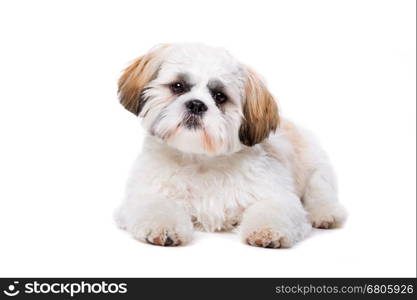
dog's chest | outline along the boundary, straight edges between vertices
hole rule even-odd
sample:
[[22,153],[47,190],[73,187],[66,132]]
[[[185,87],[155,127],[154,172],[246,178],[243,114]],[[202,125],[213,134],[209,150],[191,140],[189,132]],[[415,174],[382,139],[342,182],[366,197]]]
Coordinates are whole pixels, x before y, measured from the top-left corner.
[[243,165],[221,165],[214,167],[195,164],[196,165],[187,165],[172,171],[170,175],[166,177],[163,183],[162,189],[168,198],[180,202],[188,210],[196,227],[203,230],[209,231],[230,230],[237,226],[240,222],[241,216],[247,206],[256,201],[255,180],[254,171],[246,169]]

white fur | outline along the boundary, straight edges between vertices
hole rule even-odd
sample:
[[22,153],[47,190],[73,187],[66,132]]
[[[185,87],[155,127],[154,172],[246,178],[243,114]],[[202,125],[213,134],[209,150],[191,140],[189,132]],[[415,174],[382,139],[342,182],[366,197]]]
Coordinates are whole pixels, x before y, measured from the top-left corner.
[[[313,225],[317,227],[331,227],[340,225],[345,220],[345,212],[337,201],[335,177],[324,153],[308,133],[299,131],[306,146],[304,150],[306,183],[301,196],[297,191],[294,169],[294,146],[284,131],[279,129],[263,143],[248,147],[240,143],[238,133],[243,115],[245,74],[238,62],[222,49],[192,44],[173,45],[165,54],[164,61],[155,79],[149,83],[145,93],[147,101],[141,113],[143,127],[150,133],[145,139],[142,152],[134,164],[127,187],[125,199],[115,214],[117,223],[139,240],[157,244],[185,244],[191,239],[193,228],[209,231],[231,230],[238,227],[243,240],[252,245],[267,247],[290,247],[308,235]],[[202,145],[201,130],[190,130],[179,126],[184,117],[184,102],[193,98],[201,99],[209,108],[203,119],[203,126],[216,145],[216,152],[210,152]],[[189,93],[179,96],[174,101],[164,85],[174,80],[177,73],[187,73],[195,84]],[[224,83],[231,101],[221,111],[215,104],[206,86],[208,81],[214,78],[219,79]],[[281,159],[275,158],[264,144],[268,142]],[[179,128],[169,139],[163,138],[172,128]]]

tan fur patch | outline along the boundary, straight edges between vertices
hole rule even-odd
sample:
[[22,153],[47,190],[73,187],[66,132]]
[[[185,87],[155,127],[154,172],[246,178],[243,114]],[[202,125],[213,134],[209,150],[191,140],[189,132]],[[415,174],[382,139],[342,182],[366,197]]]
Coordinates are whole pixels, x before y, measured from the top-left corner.
[[140,114],[141,107],[141,103],[140,95],[148,83],[155,78],[163,59],[162,53],[170,45],[164,44],[152,50],[148,53],[138,58],[130,65],[125,69],[118,82],[118,92],[121,104],[128,110],[136,115]]
[[298,130],[295,125],[290,122],[286,121],[282,123],[282,129],[286,134],[286,136],[292,145],[293,149],[293,156],[289,158],[291,159],[293,174],[299,196],[302,197],[304,193],[307,182],[308,173],[310,169],[308,160],[306,156],[307,150],[307,145],[301,134]]
[[171,130],[167,132],[167,133],[160,137],[164,140],[168,140],[174,138],[177,134],[180,128],[180,125],[177,125],[174,130]]
[[302,136],[294,124],[286,120],[282,120],[280,125],[279,132],[292,146],[292,150],[290,154],[285,154],[281,152],[268,141],[262,142],[262,146],[269,155],[292,170],[293,177],[295,182],[297,194],[301,197],[303,196],[306,187],[308,175],[310,168],[309,162],[306,156],[307,150],[307,145]]
[[264,84],[254,72],[248,68],[246,68],[247,79],[245,85],[245,92],[246,98],[243,111],[244,115],[244,119],[239,132],[239,136],[242,143],[248,146],[253,146],[268,137],[271,131],[275,131],[279,123],[279,116],[277,103]]
[[263,149],[267,152],[269,156],[276,160],[285,166],[287,166],[287,162],[286,158],[283,153],[282,153],[277,149],[267,140],[265,140],[261,145]]
[[212,152],[212,153],[216,152],[216,148],[214,144],[214,142],[211,136],[207,133],[206,129],[203,129],[203,137],[202,135],[203,141],[203,146],[208,152]]

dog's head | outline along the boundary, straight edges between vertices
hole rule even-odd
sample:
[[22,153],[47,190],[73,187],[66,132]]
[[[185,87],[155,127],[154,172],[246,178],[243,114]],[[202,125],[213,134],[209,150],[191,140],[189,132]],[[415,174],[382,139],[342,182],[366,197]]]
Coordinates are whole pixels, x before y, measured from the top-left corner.
[[169,145],[183,152],[213,155],[232,153],[240,150],[245,146],[252,146],[267,138],[269,134],[277,128],[279,120],[277,104],[265,85],[253,71],[238,62],[225,50],[197,44],[160,45],[134,61],[123,73],[119,81],[119,93],[120,101],[127,110],[142,118],[142,124],[150,134],[157,137]]

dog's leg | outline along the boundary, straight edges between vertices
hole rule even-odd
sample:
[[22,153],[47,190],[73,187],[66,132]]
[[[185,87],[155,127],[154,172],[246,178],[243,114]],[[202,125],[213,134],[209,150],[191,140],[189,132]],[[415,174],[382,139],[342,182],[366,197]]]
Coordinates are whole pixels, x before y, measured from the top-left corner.
[[336,182],[335,176],[329,163],[325,163],[316,167],[308,180],[304,196],[303,197],[303,203],[305,208],[309,214],[309,218],[314,228],[331,228],[340,227],[346,219],[346,212],[342,205],[338,202]]
[[240,229],[241,238],[250,245],[269,248],[285,248],[290,247],[305,237],[311,231],[311,226],[308,221],[307,214],[303,208],[297,196],[291,193],[286,192],[275,196],[276,199],[265,201],[261,200],[248,207],[244,213]]
[[122,205],[116,213],[115,217],[118,224],[132,234],[133,237],[141,241],[156,245],[165,246],[174,246],[186,244],[191,239],[193,231],[193,227],[190,216],[186,212],[184,208],[177,204],[164,199],[152,199],[150,197],[140,203],[133,204],[126,202]]

